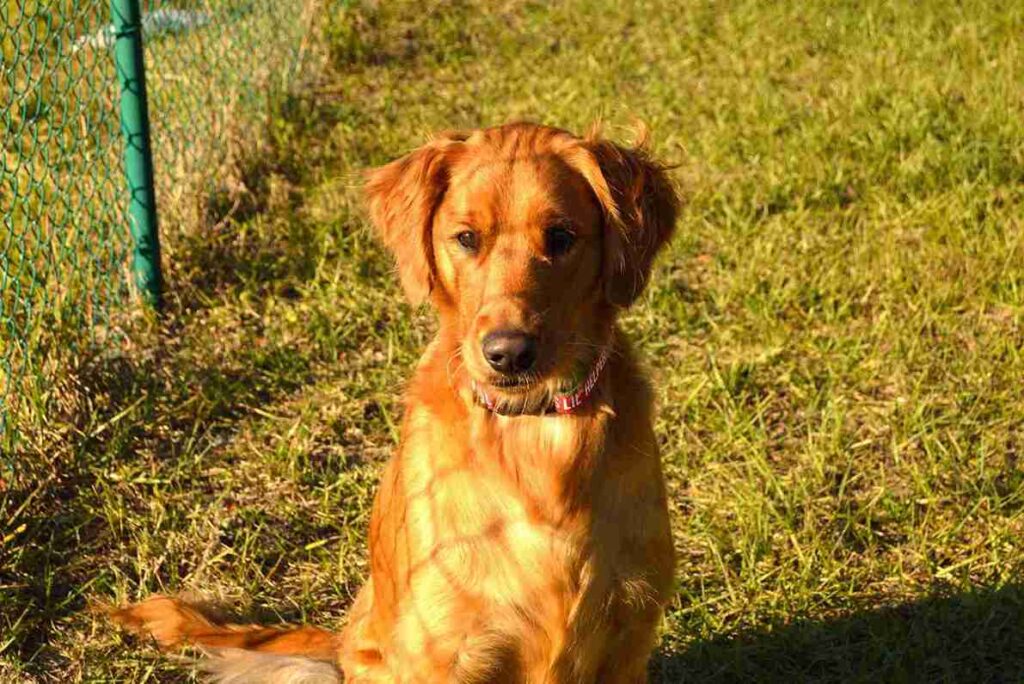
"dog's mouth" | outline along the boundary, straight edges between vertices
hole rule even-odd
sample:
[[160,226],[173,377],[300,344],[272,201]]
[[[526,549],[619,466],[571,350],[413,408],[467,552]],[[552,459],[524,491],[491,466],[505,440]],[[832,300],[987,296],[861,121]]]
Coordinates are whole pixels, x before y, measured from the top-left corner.
[[538,377],[522,376],[499,376],[499,377],[491,379],[486,383],[490,386],[507,392],[527,391],[539,382]]
[[473,378],[473,385],[477,392],[496,400],[531,404],[542,400],[563,384],[548,372],[540,369],[535,369],[525,373],[513,374],[483,373]]
[[476,401],[493,412],[502,415],[519,415],[543,411],[550,401],[551,393],[548,383],[542,376],[532,374],[515,376],[490,376],[484,382],[472,381],[472,389]]
[[518,401],[528,399],[530,395],[547,396],[573,387],[575,383],[573,375],[563,371],[560,363],[543,363],[527,372],[512,374],[503,374],[488,372],[475,372],[469,368],[469,374],[475,387],[499,397],[503,396]]
[[478,402],[514,413],[529,412],[550,403],[553,397],[575,385],[574,374],[566,371],[566,366],[572,369],[579,363],[574,359],[569,359],[545,349],[540,350],[538,361],[529,369],[518,372],[498,372],[490,367],[477,349],[466,349],[464,353],[466,375],[475,397]]
[[480,373],[475,380],[470,370],[471,387],[475,401],[495,413],[503,415],[521,415],[531,413],[570,413],[583,404],[594,389],[608,360],[611,348],[607,345],[596,348],[596,356],[586,364],[580,359],[572,360],[573,366],[569,371],[564,371],[559,364],[546,365],[541,369],[532,369],[528,372],[515,374]]

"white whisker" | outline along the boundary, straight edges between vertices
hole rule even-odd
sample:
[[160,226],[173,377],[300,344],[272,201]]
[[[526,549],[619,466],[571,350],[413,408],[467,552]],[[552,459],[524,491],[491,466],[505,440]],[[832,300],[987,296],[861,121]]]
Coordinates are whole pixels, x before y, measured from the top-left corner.
[[458,359],[459,363],[456,367],[454,372],[456,373],[461,369],[464,364],[461,345],[455,349],[455,350],[449,357],[446,363],[446,378],[450,387],[454,387],[453,376],[454,374],[451,367],[452,362]]

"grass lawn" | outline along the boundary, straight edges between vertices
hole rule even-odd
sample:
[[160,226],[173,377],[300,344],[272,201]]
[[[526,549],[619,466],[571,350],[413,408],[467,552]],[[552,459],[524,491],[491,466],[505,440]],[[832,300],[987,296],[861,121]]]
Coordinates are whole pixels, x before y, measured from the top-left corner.
[[0,484],[0,681],[192,681],[190,666],[113,630],[87,610],[92,601],[128,601],[155,592],[202,592],[253,619],[339,625],[366,571],[365,533],[376,477],[396,438],[402,383],[434,327],[430,313],[404,305],[387,258],[368,233],[360,207],[359,172],[413,148],[431,131],[528,118],[579,130],[601,117],[610,135],[626,140],[636,118],[651,125],[658,155],[674,162],[688,201],[676,242],[660,262],[649,292],[625,319],[657,380],[659,423],[679,560],[678,588],[651,671],[654,682],[1024,682],[1024,76],[1024,3],[979,2],[570,0],[562,3],[401,1],[330,4],[324,21],[325,65],[319,80],[277,106],[271,126],[236,166],[250,200],[228,217],[209,212],[202,225],[164,225],[170,285],[167,319],[135,332],[123,349],[75,366],[55,392],[51,417],[24,441],[15,480]]

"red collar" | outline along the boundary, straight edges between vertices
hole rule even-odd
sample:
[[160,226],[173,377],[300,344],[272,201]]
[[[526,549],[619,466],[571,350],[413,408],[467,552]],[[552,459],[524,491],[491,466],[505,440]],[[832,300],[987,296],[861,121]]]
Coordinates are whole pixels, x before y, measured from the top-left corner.
[[[568,414],[573,412],[584,404],[593,392],[610,355],[611,345],[604,347],[584,381],[569,393],[559,394],[554,396],[550,405],[539,413],[547,413]],[[480,386],[473,382],[472,389],[477,402],[492,412],[497,412],[498,402],[487,394]]]

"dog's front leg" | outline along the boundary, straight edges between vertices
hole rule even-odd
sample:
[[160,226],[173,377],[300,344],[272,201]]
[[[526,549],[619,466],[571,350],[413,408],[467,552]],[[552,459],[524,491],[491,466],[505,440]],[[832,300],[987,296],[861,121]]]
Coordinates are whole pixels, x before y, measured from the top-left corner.
[[645,684],[648,680],[648,664],[657,640],[656,631],[661,618],[661,609],[651,610],[649,615],[636,616],[629,627],[615,635],[611,640],[603,662],[595,680],[601,684]]
[[581,595],[570,625],[564,648],[555,660],[549,681],[561,684],[642,684],[647,681],[647,665],[657,639],[657,627],[662,615],[661,607],[652,601],[643,605],[623,600],[621,584],[606,581],[603,587],[592,586]]

